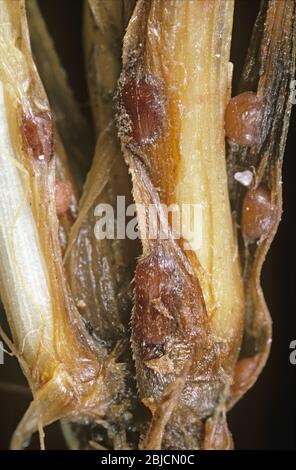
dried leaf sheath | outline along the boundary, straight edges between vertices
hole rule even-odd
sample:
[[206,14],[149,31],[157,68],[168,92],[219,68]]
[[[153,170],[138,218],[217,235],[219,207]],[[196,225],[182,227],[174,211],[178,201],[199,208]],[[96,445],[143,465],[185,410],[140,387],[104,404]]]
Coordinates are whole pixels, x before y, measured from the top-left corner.
[[69,234],[72,226],[77,217],[78,211],[79,190],[69,166],[69,160],[62,143],[57,130],[55,129],[54,133],[55,143],[55,164],[56,168],[55,177],[56,182],[55,189],[56,209],[59,221],[59,239],[63,255],[64,255],[67,247]]
[[59,58],[55,50],[53,41],[48,31],[36,0],[27,0],[26,5],[28,16],[30,39],[37,68],[47,93],[56,121],[58,130],[60,134],[70,160],[70,166],[74,171],[77,180],[81,186],[89,169],[92,157],[94,144],[93,137],[90,127],[82,113],[77,102],[75,100],[66,75]]
[[[262,122],[258,124],[262,140],[256,145],[245,147],[228,142],[228,170],[229,190],[234,216],[237,221],[241,257],[244,273],[244,284],[246,295],[246,315],[244,337],[241,355],[241,359],[238,363],[236,377],[230,401],[231,406],[253,385],[265,364],[268,357],[271,343],[271,321],[260,284],[260,277],[263,262],[276,232],[281,215],[282,205],[281,170],[291,110],[290,83],[295,77],[296,31],[295,23],[296,2],[292,0],[281,1],[274,0],[270,1],[262,1],[260,12],[256,21],[246,61],[240,83],[239,92],[254,91],[262,102]],[[244,211],[243,205],[247,192],[251,189],[254,193],[262,188],[271,195],[271,202],[274,214],[273,222],[267,233],[258,240],[250,240],[245,236],[241,222]],[[238,171],[251,170],[254,176],[251,186],[248,190],[234,179],[234,174]]]
[[117,195],[126,196],[126,204],[130,198],[128,193],[129,187],[125,185],[125,168],[117,164],[118,160],[121,156],[113,125],[102,133],[98,140],[94,162],[90,171],[81,200],[78,217],[72,229],[66,259],[67,270],[73,294],[84,318],[89,321],[97,337],[108,343],[108,348],[115,346],[116,342],[125,337],[130,314],[131,302],[129,287],[132,277],[134,261],[137,253],[137,246],[129,240],[107,239],[97,239],[96,223],[100,220],[97,209],[102,204],[109,204],[116,212]]
[[[36,0],[28,0],[26,6],[31,46],[33,50],[34,58],[41,79],[46,91],[54,116],[55,126],[56,185],[57,199],[67,199],[62,210],[58,210],[60,243],[64,254],[67,245],[69,232],[73,223],[77,216],[79,195],[78,186],[89,165],[89,160],[92,149],[92,137],[90,129],[77,104],[67,81],[66,74],[61,65],[45,23]],[[64,144],[65,144],[70,155],[66,155]],[[63,142],[58,134],[62,133]],[[75,173],[75,179],[72,174],[73,169]]]
[[[114,227],[114,239],[100,237],[96,228],[102,217],[101,209],[103,204],[113,211],[117,221],[125,214],[117,211],[117,199],[119,195],[126,208],[132,202],[130,177],[122,155],[114,124],[113,95],[121,66],[121,53],[124,24],[133,2],[113,0],[104,2],[100,0],[88,2],[92,11],[86,35],[92,45],[90,57],[86,49],[86,65],[93,110],[98,137],[94,160],[87,178],[81,198],[78,217],[71,232],[66,258],[66,266],[72,293],[81,315],[89,324],[101,358],[106,361],[117,343],[121,343],[121,359],[125,367],[117,371],[119,384],[125,381],[125,386],[120,386],[120,390],[113,383],[109,383],[109,393],[112,404],[102,426],[74,426],[74,433],[80,435],[84,445],[84,440],[97,440],[108,434],[102,443],[109,448],[128,448],[137,444],[137,421],[134,415],[136,392],[133,367],[129,347],[129,324],[132,307],[132,297],[131,282],[134,275],[135,261],[139,251],[139,244],[126,238],[118,238],[116,223]],[[134,434],[132,442],[128,442],[126,431],[128,429]],[[106,56],[109,63],[105,67]]]
[[121,62],[122,40],[126,27],[132,13],[135,4],[135,0],[85,0],[84,5],[84,42],[86,73],[90,95],[95,126],[97,134],[104,130],[114,118],[113,101],[114,90],[121,70]]
[[[118,95],[118,123],[124,153],[132,174],[135,201],[145,207],[145,212],[138,213],[140,231],[144,233],[148,225],[148,204],[157,206],[157,217],[165,225],[168,219],[159,203],[175,203],[181,208],[183,204],[202,204],[202,243],[197,249],[185,250],[191,228],[185,224],[181,240],[175,241],[170,233],[168,240],[143,240],[143,256],[137,267],[135,281],[135,305],[133,319],[133,349],[141,398],[154,416],[142,443],[143,448],[176,448],[189,449],[221,445],[227,448],[231,442],[225,421],[224,404],[232,378],[241,340],[243,296],[237,252],[228,200],[223,125],[230,78],[229,55],[233,9],[233,2],[211,1],[164,2],[156,1],[138,2],[124,40],[123,61],[124,69],[120,79]],[[221,434],[215,443],[209,438],[217,432]],[[205,437],[204,423],[206,419],[209,436]]]
[[[101,204],[109,204],[116,213],[117,196],[124,196],[126,206],[131,202],[131,184],[127,169],[121,157],[120,147],[114,127],[113,95],[121,64],[120,56],[122,36],[127,13],[118,0],[104,2],[92,0],[89,4],[94,18],[86,33],[91,36],[93,53],[89,59],[87,54],[87,73],[92,100],[93,113],[96,120],[96,125],[101,132],[97,142],[94,161],[87,179],[80,203],[79,216],[73,228],[66,257],[67,265],[72,291],[77,301],[81,300],[85,306],[81,308],[81,313],[91,324],[99,339],[110,341],[114,346],[114,341],[121,339],[124,331],[123,324],[127,325],[129,314],[129,285],[133,275],[133,267],[137,249],[137,245],[126,239],[116,239],[116,231],[114,240],[106,239],[98,240],[95,235],[95,225],[98,218],[94,210]],[[102,44],[103,52],[107,48],[110,57],[111,65],[107,67],[99,67],[105,55],[100,48]],[[98,126],[97,106],[100,110],[100,118],[102,122]],[[105,82],[109,83],[108,92],[102,90]],[[96,78],[96,87],[90,79],[94,74]],[[130,2],[125,2],[126,9]],[[101,102],[104,98],[104,108]],[[104,46],[105,41],[109,47]]]
[[33,432],[39,428],[41,440],[43,446],[42,427],[57,419],[68,417],[75,419],[95,418],[104,414],[109,399],[105,392],[106,375],[110,378],[107,363],[104,368],[96,356],[91,338],[87,334],[70,295],[63,271],[55,203],[55,159],[53,153],[53,128],[48,102],[31,57],[25,13],[24,2],[0,1],[0,24],[1,137],[0,206],[1,229],[0,236],[0,262],[1,296],[6,310],[14,341],[14,347],[32,390],[34,399],[14,435],[11,448],[19,448],[27,442]]

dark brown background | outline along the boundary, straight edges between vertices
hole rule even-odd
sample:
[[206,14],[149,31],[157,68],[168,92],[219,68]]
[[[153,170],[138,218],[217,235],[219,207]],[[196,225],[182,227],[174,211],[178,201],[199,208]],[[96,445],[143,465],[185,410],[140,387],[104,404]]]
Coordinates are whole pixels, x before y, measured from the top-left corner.
[[[229,416],[229,424],[234,436],[237,449],[296,449],[296,367],[289,363],[289,344],[296,336],[296,280],[295,271],[296,261],[294,245],[295,238],[294,207],[296,192],[296,151],[296,104],[293,109],[283,171],[284,212],[279,230],[265,263],[263,274],[263,285],[267,302],[270,308],[273,320],[273,344],[270,358],[267,365],[254,388],[239,402]],[[84,113],[90,119],[89,106],[84,75],[82,44],[82,0],[40,0],[40,4],[64,66],[68,73],[69,79]],[[0,365],[0,449],[6,449],[13,431],[24,412],[30,400],[30,392],[15,360],[5,355],[5,365]],[[232,54],[234,65],[234,90],[240,73],[254,21],[258,10],[259,0],[237,0],[235,14]],[[54,424],[46,429],[46,445],[48,449],[65,449],[65,444],[58,424]],[[35,435],[30,448],[38,449],[38,440]],[[5,390],[6,383],[18,385],[16,389]]]

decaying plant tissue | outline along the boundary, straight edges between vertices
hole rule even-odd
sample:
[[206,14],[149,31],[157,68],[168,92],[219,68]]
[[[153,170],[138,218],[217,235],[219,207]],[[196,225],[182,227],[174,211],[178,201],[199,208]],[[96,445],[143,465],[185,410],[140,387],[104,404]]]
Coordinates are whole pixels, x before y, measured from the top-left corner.
[[[235,0],[89,0],[84,2],[84,48],[87,80],[97,143],[91,163],[91,132],[72,95],[35,0],[0,1],[0,292],[11,330],[12,340],[1,330],[3,338],[18,359],[31,388],[33,400],[12,437],[12,449],[25,447],[36,430],[44,449],[44,426],[61,419],[69,448],[165,450],[169,449],[232,449],[234,445],[226,413],[255,382],[267,360],[271,342],[271,322],[260,285],[261,268],[281,217],[281,170],[291,108],[289,84],[295,74],[295,0],[263,0],[255,24],[237,96],[231,97],[232,71],[230,57]],[[124,196],[127,205],[135,201],[141,242],[127,237],[97,239],[95,228],[100,203],[116,209],[118,196]],[[198,207],[198,223],[183,215],[183,207]],[[171,207],[180,215],[182,230],[176,233]]]
[[25,3],[5,1],[1,3],[1,32],[0,39],[1,61],[1,160],[1,296],[6,309],[14,340],[13,350],[17,356],[30,384],[34,399],[12,438],[12,448],[19,448],[25,444],[33,432],[39,429],[42,447],[43,443],[43,427],[55,420],[67,417],[74,419],[99,419],[104,413],[109,404],[109,395],[105,393],[107,381],[118,380],[114,375],[121,365],[112,367],[117,355],[111,356],[103,364],[78,312],[71,296],[64,272],[58,234],[58,223],[55,200],[55,163],[52,120],[46,97],[31,56],[25,13]]

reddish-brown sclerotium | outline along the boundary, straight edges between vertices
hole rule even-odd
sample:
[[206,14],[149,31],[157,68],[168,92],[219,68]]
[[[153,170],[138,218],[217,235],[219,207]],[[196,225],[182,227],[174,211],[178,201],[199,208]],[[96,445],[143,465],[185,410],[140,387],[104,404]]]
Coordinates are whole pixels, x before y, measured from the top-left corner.
[[152,143],[159,135],[162,127],[164,115],[164,100],[160,84],[155,79],[150,76],[138,79],[132,79],[125,83],[121,92],[122,100],[125,109],[130,119],[131,128],[130,135],[140,145]]
[[223,417],[218,417],[216,418],[208,418],[205,423],[205,430],[204,434],[205,436],[203,444],[203,450],[233,450],[233,442],[231,434],[227,426],[226,419]]
[[205,306],[201,290],[197,278],[187,272],[183,265],[178,263],[173,254],[164,246],[160,245],[146,257],[142,258],[137,267],[135,277],[135,306],[133,320],[133,340],[136,345],[138,353],[144,361],[155,359],[169,353],[170,349],[176,347],[177,342],[176,338],[181,335],[189,347],[191,338],[199,336],[201,342],[204,323],[207,318]]
[[70,182],[66,182],[60,181],[56,183],[55,187],[55,191],[56,211],[57,215],[61,215],[65,213],[69,208],[71,202],[71,198],[73,193],[72,186]]
[[269,191],[261,185],[256,188],[250,190],[246,193],[243,204],[241,224],[242,232],[247,239],[253,241],[266,238],[274,223],[275,217],[275,208],[271,201],[271,196]]
[[233,379],[233,383],[231,387],[231,394],[234,396],[239,395],[244,390],[246,386],[252,379],[253,374],[255,373],[258,365],[258,361],[261,359],[259,354],[252,357],[240,359],[237,363],[235,369],[234,377]]
[[51,115],[47,112],[41,112],[33,116],[24,116],[21,128],[24,142],[25,148],[34,159],[41,161],[50,161],[53,155],[53,127]]
[[227,137],[233,142],[242,146],[251,146],[257,144],[259,144],[262,138],[262,133],[261,129],[262,125],[263,105],[262,99],[258,97],[254,92],[245,92],[233,97],[229,102],[225,114],[225,132]]

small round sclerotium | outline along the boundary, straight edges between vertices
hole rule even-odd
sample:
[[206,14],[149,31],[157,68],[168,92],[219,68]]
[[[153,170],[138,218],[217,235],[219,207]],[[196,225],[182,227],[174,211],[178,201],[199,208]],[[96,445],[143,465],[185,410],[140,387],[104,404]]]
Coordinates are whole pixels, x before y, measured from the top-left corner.
[[131,126],[129,134],[139,145],[144,145],[152,143],[159,137],[163,125],[164,113],[164,105],[165,101],[161,84],[154,78],[150,74],[144,77],[132,79],[126,82],[121,92],[122,100],[125,110],[129,117]]
[[41,162],[49,162],[53,155],[53,127],[52,118],[49,112],[44,111],[38,113],[33,116],[24,116],[22,121],[21,130],[26,150],[28,151],[32,158]]
[[61,215],[68,211],[73,193],[73,191],[71,183],[67,181],[63,182],[64,181],[58,181],[55,186],[55,193],[56,209],[57,215]]
[[246,193],[243,204],[241,226],[244,236],[251,241],[254,241],[266,238],[275,222],[275,206],[272,204],[270,192],[263,186],[259,186],[255,189],[251,189]]
[[259,144],[262,138],[262,124],[263,110],[264,108],[262,99],[257,96],[254,92],[245,92],[233,97],[229,102],[225,114],[225,132],[227,137],[233,142],[242,146],[251,146],[257,144]]

